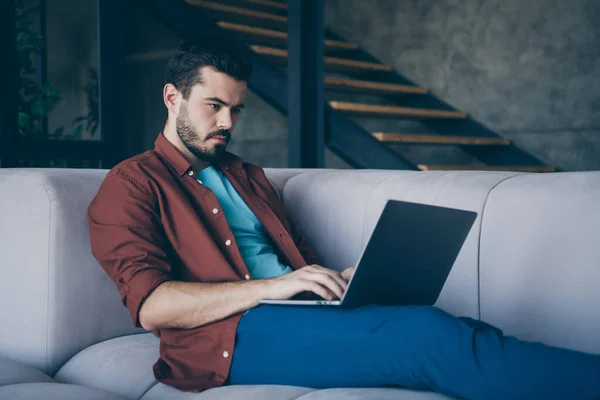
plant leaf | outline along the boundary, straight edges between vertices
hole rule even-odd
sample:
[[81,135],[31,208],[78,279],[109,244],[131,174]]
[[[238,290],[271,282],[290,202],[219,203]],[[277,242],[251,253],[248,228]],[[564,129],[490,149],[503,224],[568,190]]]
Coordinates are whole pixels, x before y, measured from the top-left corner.
[[23,112],[19,112],[18,115],[18,126],[20,130],[27,131],[29,127],[30,120],[29,115]]
[[37,117],[43,117],[47,115],[46,108],[43,100],[39,99],[37,99],[32,103],[31,108],[31,112],[32,116]]
[[59,126],[53,133],[52,135],[58,137],[62,137],[64,133],[64,128],[63,126]]
[[75,129],[73,135],[73,139],[77,140],[81,140],[82,135],[84,131],[84,126],[82,125],[78,125]]

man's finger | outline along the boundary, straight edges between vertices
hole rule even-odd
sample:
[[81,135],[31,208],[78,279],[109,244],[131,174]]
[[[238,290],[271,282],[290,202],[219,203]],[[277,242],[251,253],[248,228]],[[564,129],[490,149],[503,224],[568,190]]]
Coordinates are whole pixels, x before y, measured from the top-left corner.
[[318,273],[327,275],[333,278],[342,288],[345,291],[347,287],[347,283],[346,279],[344,279],[343,275],[339,272],[328,269],[322,269],[320,270],[315,270],[314,273]]
[[308,276],[312,279],[318,282],[333,292],[337,297],[342,298],[344,291],[344,286],[340,285],[337,280],[330,275],[326,274],[313,273]]

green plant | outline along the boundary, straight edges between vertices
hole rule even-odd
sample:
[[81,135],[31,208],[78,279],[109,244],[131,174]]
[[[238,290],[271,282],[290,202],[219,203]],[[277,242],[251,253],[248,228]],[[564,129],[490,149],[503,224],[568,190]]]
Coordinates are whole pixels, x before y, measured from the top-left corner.
[[[15,7],[17,24],[16,28],[19,75],[21,82],[18,110],[18,125],[20,134],[26,136],[39,136],[45,134],[43,127],[44,119],[58,104],[62,100],[60,92],[48,82],[41,85],[32,78],[36,70],[33,63],[33,57],[42,55],[44,48],[44,39],[40,33],[31,29],[33,19],[39,12],[39,5],[36,1],[32,6],[24,0],[15,0]],[[59,134],[63,131],[59,128],[54,134]]]
[[33,78],[36,71],[33,60],[37,56],[41,56],[45,50],[45,41],[43,36],[31,28],[33,24],[33,18],[39,17],[39,5],[38,0],[15,0],[15,5],[17,24],[17,48],[19,68],[19,75],[21,82],[18,110],[18,124],[20,135],[34,137],[44,136],[68,139],[81,139],[83,132],[87,130],[92,136],[97,132],[99,118],[98,95],[98,73],[92,68],[88,69],[88,82],[86,86],[87,109],[87,115],[77,117],[73,119],[74,131],[66,133],[64,126],[60,126],[50,133],[44,131],[44,121],[62,100],[60,89],[55,89],[50,81],[41,85]]
[[[87,115],[78,117],[73,120],[73,124],[76,124],[85,122],[85,129],[92,135],[95,135],[99,122],[99,107],[98,103],[99,99],[99,94],[98,75],[95,69],[89,67],[88,72],[88,84],[86,85],[87,111]],[[74,128],[81,133],[84,131],[84,126],[81,124]]]

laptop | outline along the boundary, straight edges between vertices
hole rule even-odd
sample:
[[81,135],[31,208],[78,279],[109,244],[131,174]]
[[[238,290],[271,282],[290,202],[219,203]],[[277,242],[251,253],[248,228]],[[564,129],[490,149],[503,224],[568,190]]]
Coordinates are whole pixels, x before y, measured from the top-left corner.
[[311,298],[303,300],[292,299],[286,300],[260,300],[261,304],[356,307],[373,304],[386,305],[434,305],[438,298],[455,261],[477,216],[476,212],[444,207],[393,200],[388,200],[367,245],[356,263],[356,269],[341,300],[326,300],[315,294]]

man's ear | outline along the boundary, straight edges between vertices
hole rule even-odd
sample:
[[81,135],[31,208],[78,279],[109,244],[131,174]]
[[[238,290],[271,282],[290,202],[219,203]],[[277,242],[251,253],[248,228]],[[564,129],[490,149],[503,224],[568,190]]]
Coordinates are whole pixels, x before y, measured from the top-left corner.
[[181,94],[177,88],[173,84],[169,83],[164,86],[163,93],[163,97],[164,103],[170,113],[177,115]]

